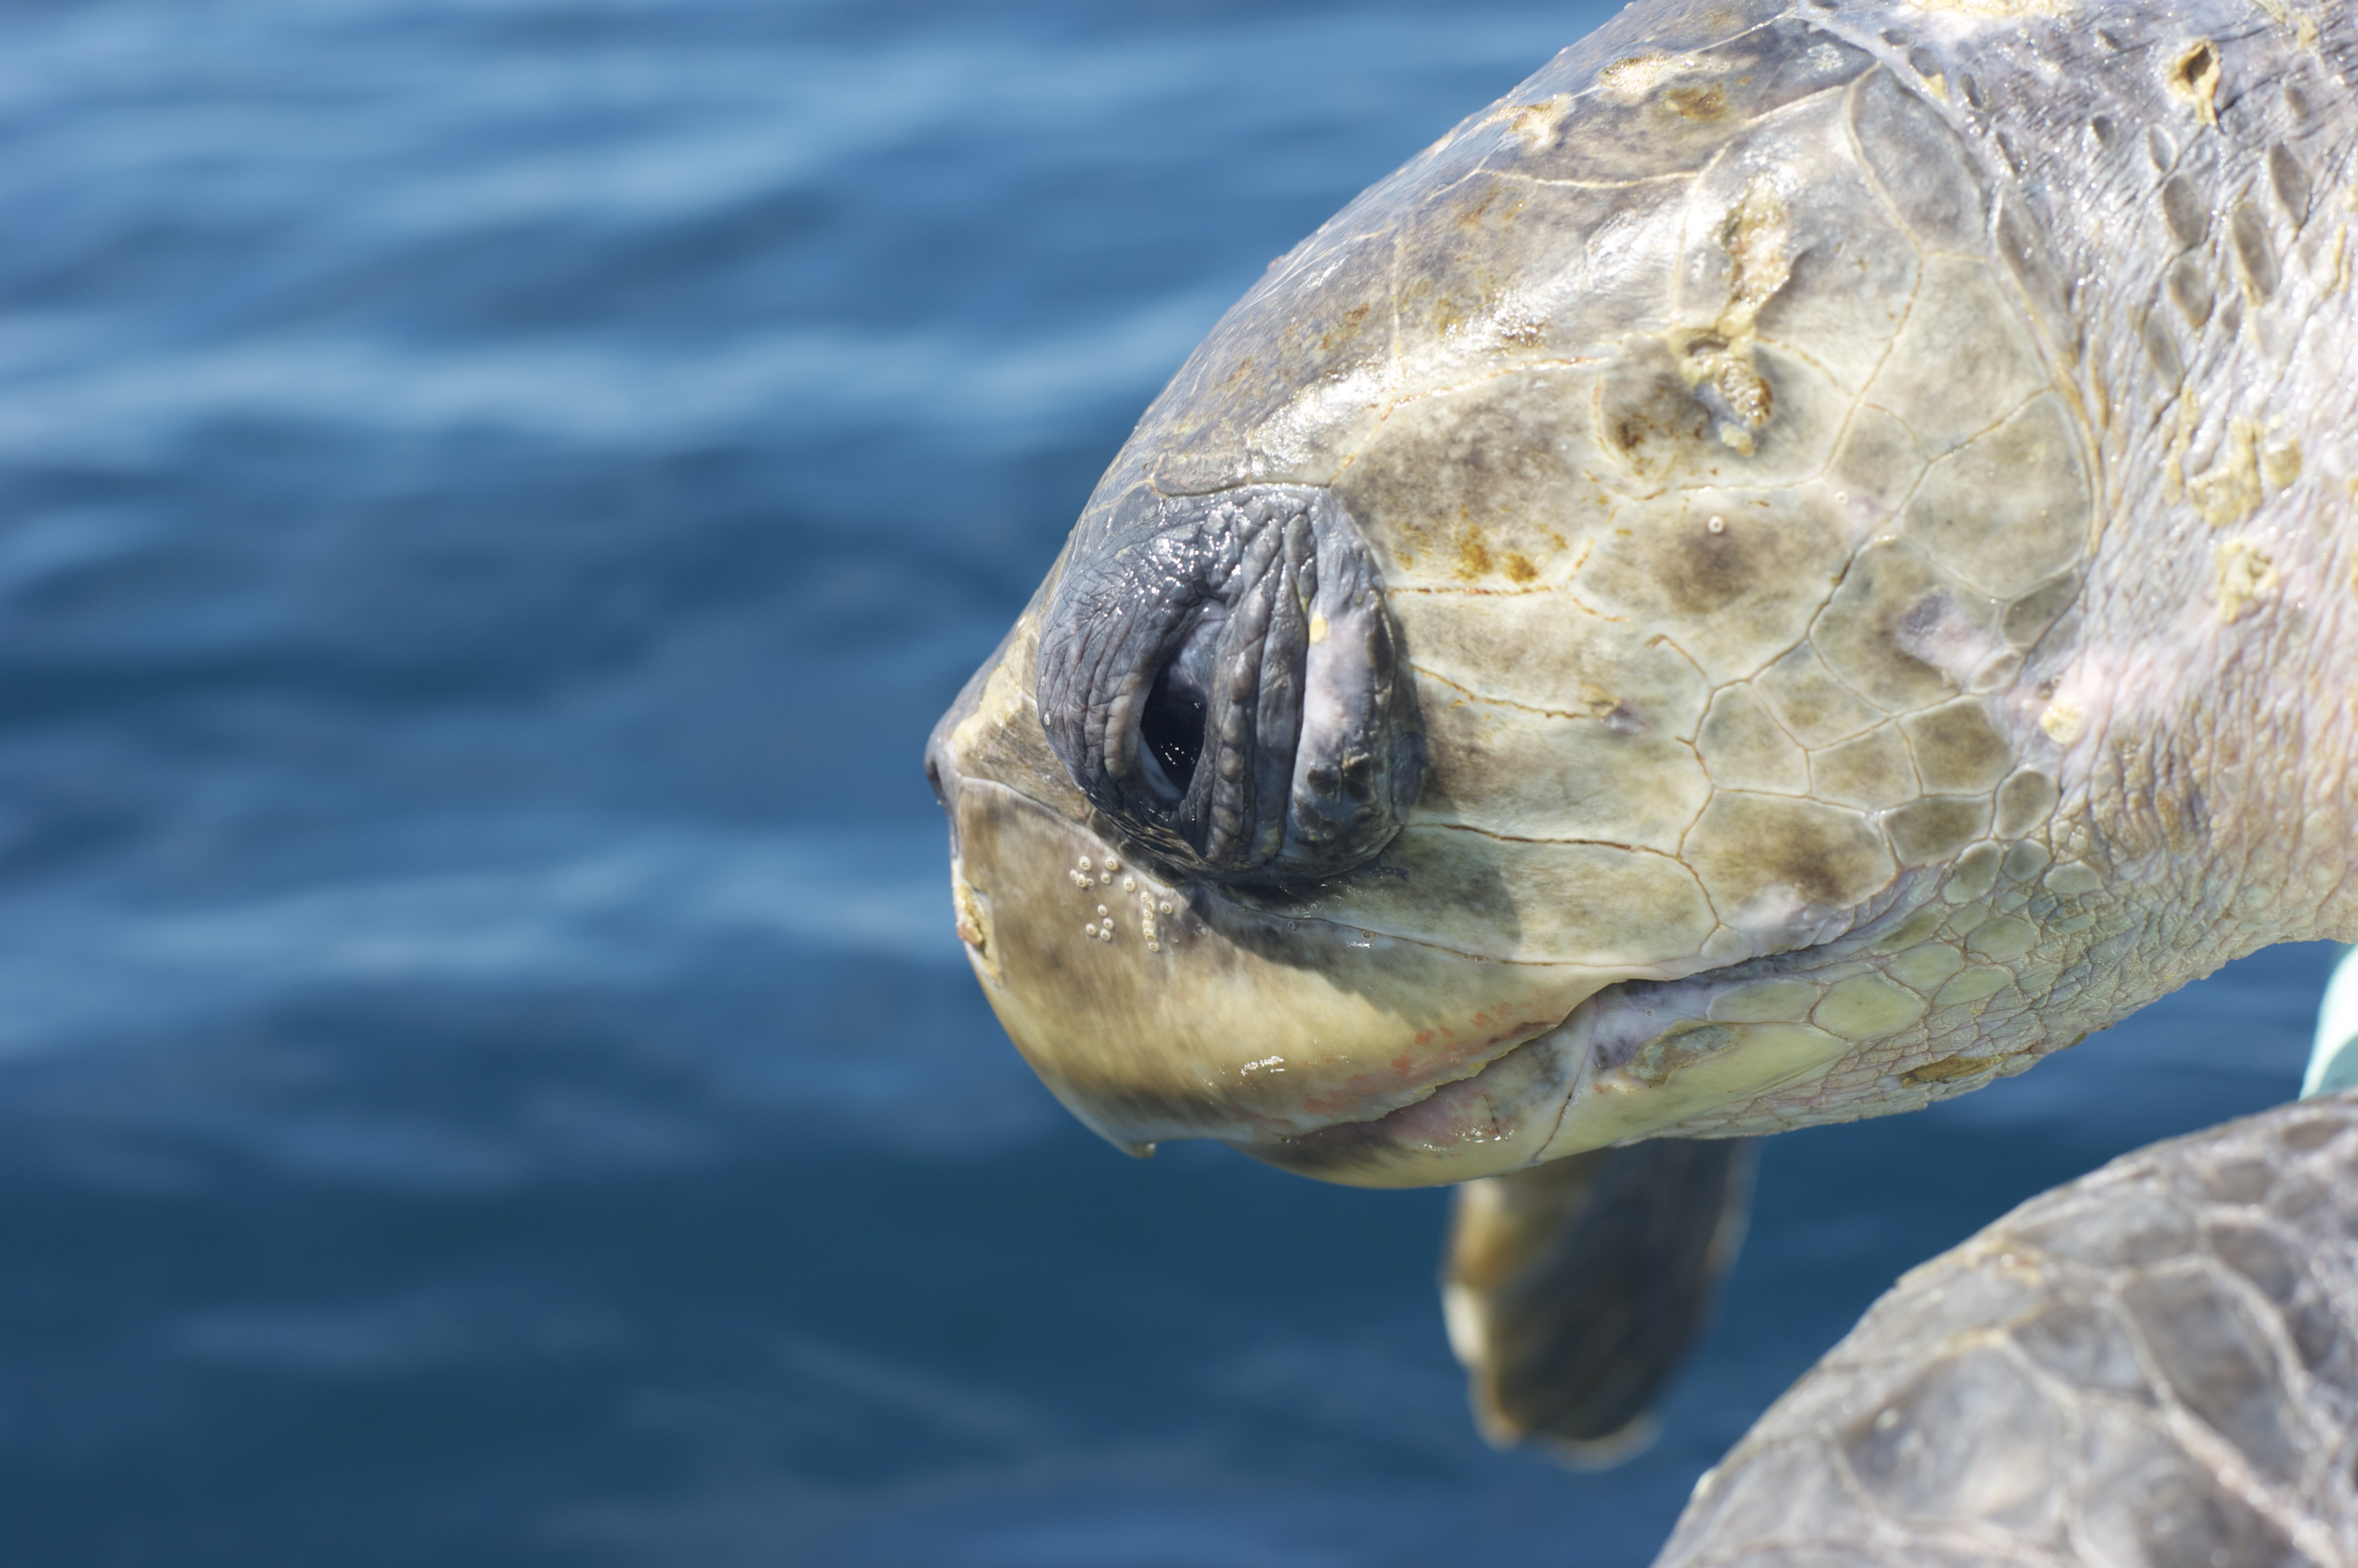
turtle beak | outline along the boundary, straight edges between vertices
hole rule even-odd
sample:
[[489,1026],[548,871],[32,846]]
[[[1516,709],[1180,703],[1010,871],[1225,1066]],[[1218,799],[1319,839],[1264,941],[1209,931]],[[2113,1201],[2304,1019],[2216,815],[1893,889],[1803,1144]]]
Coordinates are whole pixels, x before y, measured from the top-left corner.
[[[1018,1047],[1059,1099],[1100,1135],[1136,1154],[1170,1137],[1214,1138],[1327,1179],[1384,1186],[1449,1182],[1530,1162],[1549,1139],[1567,1086],[1518,1065],[1485,1071],[1553,1026],[1615,976],[1566,966],[1499,961],[1333,918],[1329,913],[1166,874],[1125,850],[1051,752],[1031,693],[1036,614],[1027,614],[934,731],[926,766],[953,827],[952,891],[959,935],[992,1007]],[[1321,1131],[1390,1119],[1399,1137],[1319,1139]],[[1406,1127],[1443,1086],[1458,1086],[1455,1098]],[[1382,879],[1381,861],[1351,876]]]

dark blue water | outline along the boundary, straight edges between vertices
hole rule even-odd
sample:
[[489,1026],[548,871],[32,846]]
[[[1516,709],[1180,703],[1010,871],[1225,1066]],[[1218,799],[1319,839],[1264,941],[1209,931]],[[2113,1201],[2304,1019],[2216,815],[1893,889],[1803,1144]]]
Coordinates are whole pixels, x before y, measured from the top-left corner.
[[2289,1095],[2325,954],[2263,954],[2027,1077],[1930,1115],[1787,1137],[1766,1154],[1755,1234],[1714,1337],[1672,1395],[1656,1449],[1603,1478],[1487,1451],[1471,1435],[1432,1293],[1443,1196],[1325,1189],[1201,1148],[1132,1163],[1082,1134],[1019,1066],[964,973],[944,905],[940,830],[916,764],[923,731],[1016,610],[1131,420],[1227,301],[1327,212],[1601,18],[1595,6],[547,0],[18,0],[0,15],[0,1560],[50,1565],[785,1564],[1019,1568],[1646,1562],[1694,1477],[1895,1274],[2030,1193],[2127,1148]]

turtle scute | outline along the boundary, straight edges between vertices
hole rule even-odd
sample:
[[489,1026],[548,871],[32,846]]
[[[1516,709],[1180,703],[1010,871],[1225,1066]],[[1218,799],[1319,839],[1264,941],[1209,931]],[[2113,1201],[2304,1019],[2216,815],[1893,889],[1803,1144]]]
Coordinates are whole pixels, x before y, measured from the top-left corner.
[[2358,1513],[2350,1461],[2358,1449],[2358,1401],[2339,1360],[2358,1325],[2358,1268],[2332,1204],[2282,1206],[2287,1188],[2333,1178],[2332,1140],[2358,1129],[2358,1095],[2284,1108],[2133,1154],[2027,1205],[1902,1280],[1700,1486],[1657,1568],[1860,1559],[1878,1564],[1985,1560],[2129,1568],[2312,1568],[2349,1560]]

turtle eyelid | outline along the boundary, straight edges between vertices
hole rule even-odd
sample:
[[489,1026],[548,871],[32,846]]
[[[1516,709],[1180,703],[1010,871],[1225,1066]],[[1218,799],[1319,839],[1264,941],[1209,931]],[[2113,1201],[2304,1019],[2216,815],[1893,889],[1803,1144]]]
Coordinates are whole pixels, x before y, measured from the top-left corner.
[[[1259,486],[1130,508],[1066,565],[1043,620],[1035,696],[1050,743],[1076,785],[1141,849],[1181,873],[1229,881],[1314,882],[1371,859],[1390,839],[1422,782],[1422,747],[1408,683],[1396,679],[1395,643],[1372,558],[1355,524],[1325,491],[1298,486]],[[1374,631],[1331,642],[1323,636],[1334,625],[1368,626]],[[1314,719],[1305,704],[1314,687],[1323,697]]]

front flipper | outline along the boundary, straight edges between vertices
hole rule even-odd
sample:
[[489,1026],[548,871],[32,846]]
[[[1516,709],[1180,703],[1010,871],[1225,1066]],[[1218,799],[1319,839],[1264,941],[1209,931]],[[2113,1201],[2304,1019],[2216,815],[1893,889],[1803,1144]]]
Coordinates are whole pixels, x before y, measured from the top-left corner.
[[1709,1314],[1719,1281],[1737,1253],[1747,1213],[1756,1151],[1750,1140],[1657,1140],[1569,1156],[1541,1166],[1458,1185],[1442,1284],[1449,1341],[1468,1373],[1473,1411],[1485,1437],[1499,1447],[1533,1440],[1583,1468],[1608,1466],[1636,1454],[1653,1435],[1648,1408],[1684,1356]]

